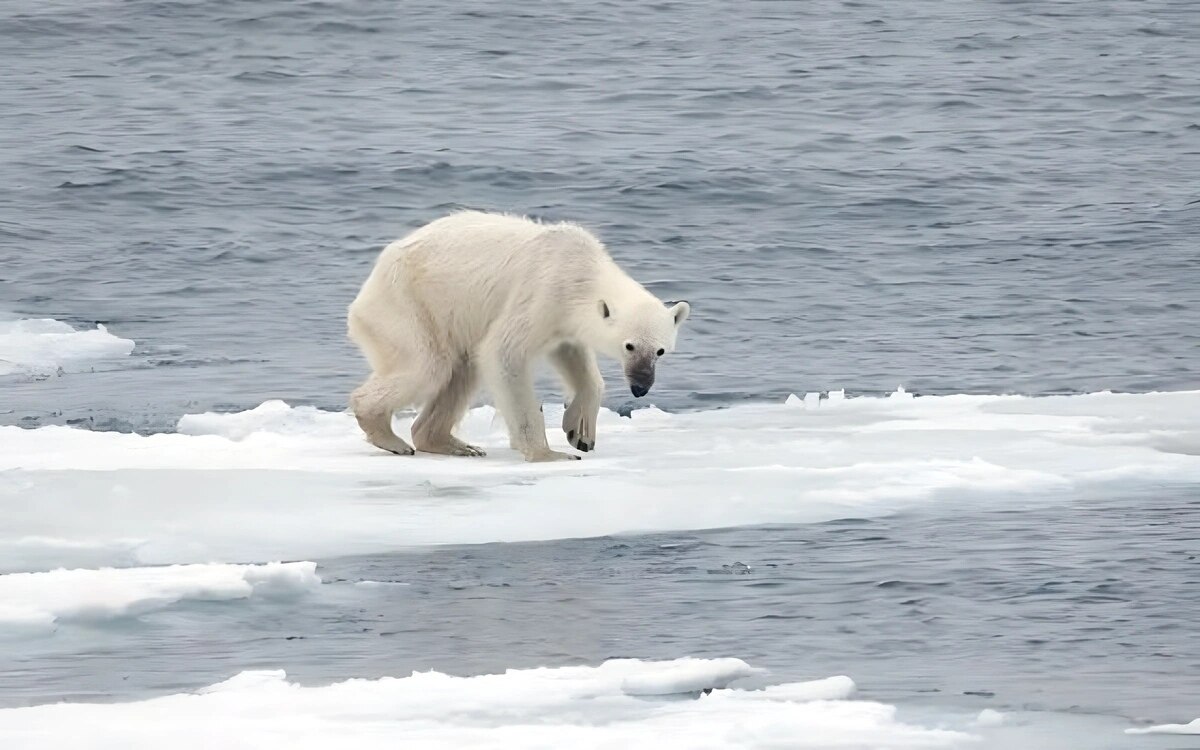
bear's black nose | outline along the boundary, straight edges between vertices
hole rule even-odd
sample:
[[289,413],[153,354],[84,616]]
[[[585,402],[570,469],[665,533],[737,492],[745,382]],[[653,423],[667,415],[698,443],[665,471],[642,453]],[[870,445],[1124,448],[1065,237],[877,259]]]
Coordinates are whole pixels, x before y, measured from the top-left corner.
[[631,391],[633,396],[639,398],[644,396],[649,392],[649,388],[644,386],[634,384],[636,385],[631,385]]

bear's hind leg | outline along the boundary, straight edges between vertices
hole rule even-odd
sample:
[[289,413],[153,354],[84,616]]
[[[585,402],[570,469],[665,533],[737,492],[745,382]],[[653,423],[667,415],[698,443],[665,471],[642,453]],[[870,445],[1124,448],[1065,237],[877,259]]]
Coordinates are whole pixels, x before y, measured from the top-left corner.
[[396,376],[386,377],[373,375],[351,395],[351,406],[360,427],[364,432],[369,442],[383,450],[399,455],[412,455],[415,450],[393,432],[391,425],[392,416],[398,405],[405,405],[410,390],[405,379]]
[[413,442],[417,450],[429,453],[468,456],[486,456],[484,449],[467,444],[452,435],[452,430],[462,418],[478,385],[478,376],[469,359],[465,358],[452,368],[448,381],[428,403],[414,422],[412,429]]

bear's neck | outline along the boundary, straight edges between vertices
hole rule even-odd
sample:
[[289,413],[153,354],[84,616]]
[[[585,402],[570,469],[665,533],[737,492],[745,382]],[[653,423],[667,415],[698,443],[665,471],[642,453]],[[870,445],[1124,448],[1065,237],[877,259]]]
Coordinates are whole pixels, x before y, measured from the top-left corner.
[[577,321],[575,329],[568,336],[579,341],[600,354],[620,359],[623,338],[612,330],[610,323],[602,317],[602,302],[609,306],[618,317],[649,303],[662,304],[639,283],[630,277],[607,257],[601,264],[588,294],[581,295],[579,304],[584,307],[569,318]]
[[601,300],[608,300],[615,304],[627,305],[631,302],[640,302],[650,299],[655,299],[652,294],[639,283],[628,275],[610,259],[606,258],[603,262],[595,284],[594,295],[597,303]]

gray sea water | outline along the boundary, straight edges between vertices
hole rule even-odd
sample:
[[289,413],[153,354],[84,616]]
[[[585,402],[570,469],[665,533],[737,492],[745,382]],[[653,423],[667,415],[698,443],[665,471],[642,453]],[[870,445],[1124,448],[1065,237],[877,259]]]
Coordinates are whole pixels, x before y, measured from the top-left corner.
[[197,689],[245,669],[286,669],[290,677],[312,685],[354,677],[404,676],[419,668],[466,675],[529,667],[595,664],[607,658],[673,659],[685,655],[718,658],[732,654],[770,670],[772,681],[816,679],[843,672],[857,676],[863,697],[906,705],[923,701],[965,708],[1109,715],[1134,720],[1193,717],[1200,705],[1200,631],[1195,627],[1197,578],[1200,573],[1200,495],[1161,485],[1129,497],[1046,508],[1015,507],[952,514],[906,513],[882,519],[850,518],[803,527],[765,527],[521,544],[480,545],[321,561],[321,594],[295,602],[253,601],[238,606],[194,601],[140,617],[137,628],[122,620],[65,626],[58,636],[0,650],[1,706],[72,700],[123,700]]
[[4,421],[90,420],[109,426],[162,429],[187,410],[252,406],[271,396],[340,408],[364,370],[344,336],[344,310],[383,244],[456,206],[487,208],[583,222],[597,231],[631,272],[665,298],[688,298],[695,310],[679,355],[663,371],[653,400],[667,409],[706,406],[803,390],[881,391],[1023,393],[1194,387],[1200,354],[1200,13],[1192,0],[976,2],[582,2],[466,3],[8,0],[0,8],[0,155],[0,312],[95,323],[140,343],[136,365],[75,382],[5,383]]
[[[77,375],[0,380],[0,423],[169,431],[183,412],[250,408],[271,397],[340,410],[366,368],[344,336],[344,310],[386,242],[458,206],[580,221],[600,234],[620,263],[662,297],[690,299],[693,311],[676,356],[663,364],[652,401],[665,409],[709,408],[812,390],[1033,394],[1197,388],[1200,354],[1200,7],[1192,0],[686,2],[387,2],[4,0],[0,8],[0,318],[45,317],[108,328],[139,343],[132,358]],[[317,604],[223,609],[194,603],[149,616],[136,634],[119,624],[0,652],[0,705],[74,698],[106,700],[193,689],[247,668],[280,666],[310,682],[429,669],[465,674],[516,666],[592,663],[607,656],[735,655],[798,679],[857,669],[871,677],[867,696],[897,702],[946,698],[972,706],[1191,720],[1200,714],[1197,580],[1200,533],[1196,488],[1172,486],[1065,509],[910,515],[809,526],[452,549],[320,562],[326,581],[392,580],[410,585],[373,590],[331,585]],[[625,389],[610,388],[609,407],[630,406]]]

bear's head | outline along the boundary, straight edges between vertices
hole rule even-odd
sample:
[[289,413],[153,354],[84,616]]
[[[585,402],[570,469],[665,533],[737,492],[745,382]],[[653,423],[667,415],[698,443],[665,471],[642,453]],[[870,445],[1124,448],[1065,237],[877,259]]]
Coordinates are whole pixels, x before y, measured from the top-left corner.
[[674,350],[678,330],[690,313],[689,303],[685,301],[663,303],[654,297],[616,305],[610,300],[601,300],[596,311],[601,320],[601,340],[595,348],[621,362],[631,393],[639,398],[647,394],[655,381],[655,367],[659,358]]

